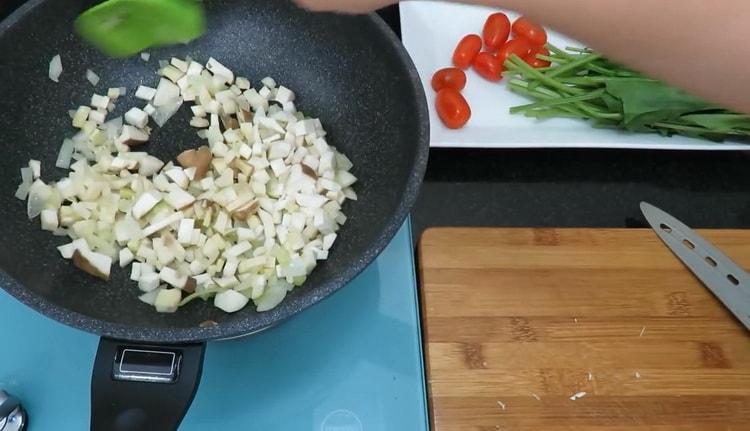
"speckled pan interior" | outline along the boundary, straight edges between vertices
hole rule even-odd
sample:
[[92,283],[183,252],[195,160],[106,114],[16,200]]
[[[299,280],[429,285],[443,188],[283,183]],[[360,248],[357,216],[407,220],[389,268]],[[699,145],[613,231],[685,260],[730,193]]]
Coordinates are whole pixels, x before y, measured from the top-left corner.
[[[0,24],[0,146],[3,152],[0,173],[0,211],[4,223],[0,231],[0,286],[21,301],[44,314],[66,324],[101,335],[129,340],[169,343],[197,341],[240,336],[268,327],[301,311],[339,289],[359,273],[383,250],[404,220],[417,195],[427,161],[429,130],[425,97],[415,69],[397,38],[377,16],[344,16],[306,13],[284,0],[206,0],[210,32],[188,45],[153,50],[148,64],[137,57],[123,60],[106,58],[80,40],[72,31],[74,18],[94,2],[79,0],[32,0]],[[211,55],[256,84],[267,75],[297,92],[297,107],[312,116],[319,117],[329,132],[329,141],[354,161],[359,201],[347,203],[343,209],[349,218],[328,260],[317,267],[304,286],[294,291],[279,307],[268,313],[257,313],[250,307],[229,316],[207,303],[195,301],[174,314],[159,314],[138,300],[137,286],[128,280],[127,271],[116,268],[110,282],[97,281],[61,258],[54,247],[66,241],[39,229],[39,220],[29,221],[25,215],[25,204],[12,197],[20,180],[19,170],[31,157],[43,161],[43,179],[56,180],[66,173],[53,167],[61,141],[74,133],[67,111],[88,102],[93,92],[106,93],[107,87],[127,86],[130,95],[119,100],[117,114],[127,107],[143,104],[131,97],[138,84],[156,85],[157,59],[188,55],[204,62]],[[188,124],[190,111],[185,108],[164,127],[155,132],[146,150],[167,161],[183,150],[202,144]],[[47,78],[49,60],[60,53],[64,69],[58,85]],[[100,85],[94,89],[84,77],[88,67],[101,77]],[[220,323],[214,328],[201,328],[197,325],[208,319]]]

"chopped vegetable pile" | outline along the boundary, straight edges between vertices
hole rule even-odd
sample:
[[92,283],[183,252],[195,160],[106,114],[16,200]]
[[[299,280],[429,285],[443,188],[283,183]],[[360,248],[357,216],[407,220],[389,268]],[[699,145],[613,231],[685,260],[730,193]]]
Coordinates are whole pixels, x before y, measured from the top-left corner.
[[[41,180],[41,162],[32,159],[21,171],[22,181],[15,196],[26,201],[29,219],[40,217],[42,229],[73,239],[58,248],[61,255],[83,271],[108,281],[114,261],[121,267],[131,266],[130,277],[142,292],[140,299],[160,312],[172,312],[196,298],[212,299],[215,306],[229,313],[240,310],[253,300],[259,312],[274,309],[295,286],[301,285],[320,260],[325,260],[346,218],[340,207],[347,199],[356,200],[351,162],[326,141],[326,133],[318,119],[308,118],[296,110],[293,91],[266,77],[257,91],[247,79],[236,75],[212,57],[205,66],[191,60],[174,58],[160,68],[161,79],[156,88],[140,86],[134,94],[146,104],[143,108],[132,107],[123,117],[106,120],[116,101],[126,93],[124,88],[110,88],[106,95],[93,95],[89,104],[70,112],[73,126],[80,131],[62,144],[55,166],[70,170],[68,176],[49,184]],[[191,124],[208,145],[188,150],[166,163],[136,148],[150,140],[150,120],[162,127],[186,102],[193,102]],[[62,71],[59,56],[52,63],[50,78],[56,81]],[[94,73],[86,73],[90,82]]]
[[645,77],[636,72],[614,63],[588,49],[568,48],[564,50],[547,44],[550,54],[537,56],[553,65],[537,70],[517,56],[511,56],[505,63],[506,75],[512,78],[508,84],[511,90],[534,99],[535,103],[511,108],[511,112],[537,118],[568,117],[590,120],[594,126],[620,129],[632,132],[652,132],[668,136],[676,134],[718,141],[729,138],[747,138],[750,134],[750,117],[724,109],[683,92],[660,81]]

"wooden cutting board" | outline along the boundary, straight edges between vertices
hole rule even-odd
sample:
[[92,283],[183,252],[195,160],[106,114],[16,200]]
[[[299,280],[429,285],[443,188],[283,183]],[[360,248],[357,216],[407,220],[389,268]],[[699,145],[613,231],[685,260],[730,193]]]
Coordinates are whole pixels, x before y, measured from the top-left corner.
[[[423,326],[433,431],[671,430],[687,431],[750,430],[750,334],[671,253],[651,230],[549,229],[441,229],[426,230],[419,245]],[[745,268],[750,267],[750,231],[700,231],[706,237]],[[578,392],[581,398],[569,399]]]

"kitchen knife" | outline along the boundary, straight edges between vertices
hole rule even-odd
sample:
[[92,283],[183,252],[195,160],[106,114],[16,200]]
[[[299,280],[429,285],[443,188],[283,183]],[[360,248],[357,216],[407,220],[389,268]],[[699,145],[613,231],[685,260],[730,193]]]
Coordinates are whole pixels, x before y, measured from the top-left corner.
[[750,276],[741,267],[683,223],[655,206],[642,201],[640,208],[646,219],[658,236],[666,245],[743,324],[750,330]]

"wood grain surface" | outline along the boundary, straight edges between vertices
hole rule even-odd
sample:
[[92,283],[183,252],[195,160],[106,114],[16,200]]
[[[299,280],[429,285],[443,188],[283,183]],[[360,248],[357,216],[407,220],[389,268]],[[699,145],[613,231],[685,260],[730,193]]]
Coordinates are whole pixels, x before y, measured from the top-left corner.
[[[553,229],[480,229],[442,228],[425,231],[419,246],[420,276],[425,350],[433,431],[683,430],[687,431],[750,430],[750,334],[649,230]],[[750,231],[699,231],[743,267],[750,268]],[[580,391],[586,394],[574,401],[569,398]]]

